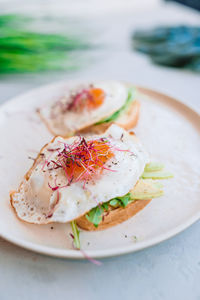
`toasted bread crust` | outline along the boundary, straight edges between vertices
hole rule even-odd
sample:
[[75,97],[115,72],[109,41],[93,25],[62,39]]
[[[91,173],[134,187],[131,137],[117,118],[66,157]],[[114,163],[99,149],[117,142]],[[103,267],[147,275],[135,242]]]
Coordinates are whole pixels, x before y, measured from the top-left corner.
[[140,111],[140,101],[139,103],[136,99],[132,104],[129,110],[126,115],[127,115],[127,117],[126,122],[124,122],[119,120],[115,122],[118,125],[123,128],[127,130],[134,128],[137,124],[139,119]]
[[102,222],[96,227],[90,222],[89,222],[85,216],[85,215],[77,219],[76,220],[77,225],[81,228],[88,231],[97,231],[104,230],[113,226],[115,226],[127,220],[133,216],[145,207],[151,200],[151,199],[147,200],[137,200],[131,203],[124,208],[122,207],[115,208],[113,209],[109,209],[109,211],[104,214]]

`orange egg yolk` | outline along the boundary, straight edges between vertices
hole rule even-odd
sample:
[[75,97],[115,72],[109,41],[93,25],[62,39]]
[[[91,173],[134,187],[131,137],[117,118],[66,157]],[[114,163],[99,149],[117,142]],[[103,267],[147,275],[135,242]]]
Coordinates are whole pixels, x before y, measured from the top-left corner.
[[81,143],[72,151],[70,155],[67,159],[65,163],[67,175],[72,181],[87,180],[91,179],[95,174],[99,174],[103,171],[105,163],[112,157],[115,156],[111,150],[110,146],[104,142],[96,140],[94,141],[90,141],[85,144]]
[[88,93],[87,104],[86,104],[90,110],[91,109],[97,108],[103,104],[105,98],[105,94],[103,90],[99,88],[93,88],[88,91]]

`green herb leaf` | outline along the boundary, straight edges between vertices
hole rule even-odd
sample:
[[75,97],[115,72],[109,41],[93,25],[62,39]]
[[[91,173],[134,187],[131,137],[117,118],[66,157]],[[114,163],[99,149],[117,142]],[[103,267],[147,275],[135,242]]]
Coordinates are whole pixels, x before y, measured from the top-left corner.
[[129,193],[121,197],[117,197],[116,199],[120,201],[121,205],[119,206],[126,207],[131,200],[131,194]]
[[74,244],[77,249],[80,249],[80,242],[79,235],[80,231],[78,229],[77,225],[75,221],[72,221],[70,222],[74,237]]
[[112,122],[116,120],[122,113],[128,109],[130,104],[134,101],[134,95],[135,91],[134,88],[130,88],[128,94],[128,96],[124,105],[117,111],[110,116],[106,118],[103,119],[95,124],[96,125],[98,125],[104,123]]
[[88,214],[86,214],[86,217],[89,222],[93,223],[95,227],[98,227],[102,220],[102,216],[104,212],[104,211],[108,211],[108,209],[109,205],[115,207],[121,206],[122,207],[126,207],[131,200],[131,194],[129,193],[124,196],[115,198],[96,207],[90,210]]
[[106,202],[102,204],[102,206],[104,209],[104,210],[108,211],[108,202]]
[[96,207],[90,210],[88,214],[86,214],[86,216],[87,220],[94,224],[95,227],[98,227],[99,224],[102,220],[102,215],[104,211],[103,207],[99,205],[99,206]]

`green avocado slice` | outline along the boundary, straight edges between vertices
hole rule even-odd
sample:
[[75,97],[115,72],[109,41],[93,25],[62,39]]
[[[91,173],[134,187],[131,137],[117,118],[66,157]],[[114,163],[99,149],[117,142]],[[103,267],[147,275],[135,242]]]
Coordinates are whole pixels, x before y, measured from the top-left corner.
[[146,165],[144,171],[147,172],[149,172],[160,171],[164,169],[164,164],[156,162],[151,162],[147,164]]
[[142,174],[142,178],[145,179],[166,179],[173,178],[173,174],[169,172],[161,170],[162,171],[149,172],[145,172]]

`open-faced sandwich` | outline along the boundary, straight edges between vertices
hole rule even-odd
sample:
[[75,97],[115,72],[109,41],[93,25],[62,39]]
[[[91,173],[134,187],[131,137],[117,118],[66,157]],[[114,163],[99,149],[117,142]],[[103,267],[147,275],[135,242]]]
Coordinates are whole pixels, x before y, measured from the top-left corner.
[[76,86],[75,88],[67,90],[65,95],[58,100],[48,103],[41,108],[37,110],[41,118],[51,133],[56,136],[58,135],[64,137],[72,136],[79,132],[84,131],[98,134],[103,132],[113,123],[115,123],[126,129],[130,129],[134,127],[138,121],[140,105],[136,98],[136,92],[134,88],[129,88],[120,82],[110,81],[102,81]]
[[77,225],[83,229],[88,230],[102,230],[114,225],[121,223],[131,217],[146,206],[152,198],[161,196],[163,193],[161,184],[153,179],[159,179],[172,177],[169,173],[162,171],[163,167],[162,165],[150,163],[148,154],[133,133],[129,133],[125,130],[114,124],[109,127],[105,133],[86,137],[77,136],[68,138],[56,137],[48,144],[43,147],[30,170],[28,171],[20,185],[18,191],[11,192],[11,203],[18,217],[22,220],[30,223],[41,224],[45,224],[53,222],[61,222],[65,223],[70,222],[76,239],[76,246],[79,247]]

